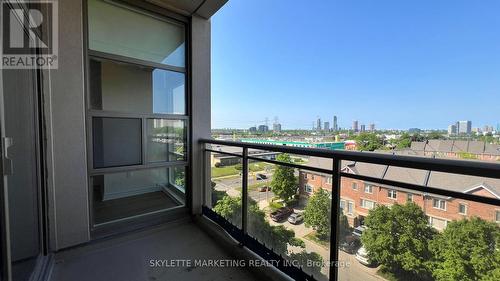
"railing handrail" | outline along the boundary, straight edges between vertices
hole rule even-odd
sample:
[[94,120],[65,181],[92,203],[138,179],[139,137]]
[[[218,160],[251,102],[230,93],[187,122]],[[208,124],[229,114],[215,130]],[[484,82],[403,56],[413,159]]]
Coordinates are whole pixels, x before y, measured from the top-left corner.
[[331,150],[316,148],[304,148],[298,147],[248,143],[242,142],[221,140],[209,139],[200,139],[200,143],[207,144],[214,144],[237,147],[274,151],[277,152],[294,154],[335,159],[362,162],[373,164],[388,165],[392,166],[448,173],[491,178],[500,179],[500,164],[480,161],[465,160],[445,159],[416,156],[397,155],[371,152],[366,152],[339,150]]

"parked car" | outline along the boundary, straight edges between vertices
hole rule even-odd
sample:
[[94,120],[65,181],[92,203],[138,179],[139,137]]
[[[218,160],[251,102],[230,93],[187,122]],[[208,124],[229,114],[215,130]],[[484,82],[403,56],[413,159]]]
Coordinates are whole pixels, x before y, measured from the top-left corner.
[[263,180],[267,179],[267,176],[266,175],[261,173],[257,173],[256,176],[256,180]]
[[361,238],[363,231],[367,229],[366,228],[365,226],[359,226],[355,228],[354,229],[352,234],[357,237]]
[[374,266],[375,264],[369,258],[369,253],[363,245],[362,247],[360,247],[356,253],[355,258],[362,264],[366,266]]
[[358,236],[350,235],[345,237],[344,241],[341,242],[339,246],[341,248],[340,249],[349,254],[355,254],[360,247],[361,246],[361,242]]
[[261,192],[271,191],[271,188],[268,186],[262,186],[258,188],[258,191]]
[[277,222],[281,221],[285,219],[295,211],[291,208],[287,207],[282,207],[275,211],[270,214],[271,219],[276,222]]
[[288,220],[288,222],[295,225],[300,223],[303,222],[304,218],[303,214],[301,213],[294,213],[290,215],[287,220]]

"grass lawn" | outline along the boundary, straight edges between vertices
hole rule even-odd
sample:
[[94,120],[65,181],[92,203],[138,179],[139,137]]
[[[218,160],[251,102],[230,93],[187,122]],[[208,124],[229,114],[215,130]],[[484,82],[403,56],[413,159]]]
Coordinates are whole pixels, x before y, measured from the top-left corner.
[[[233,165],[229,166],[225,166],[217,168],[218,167],[213,167],[211,168],[211,172],[212,178],[224,177],[225,176],[237,175],[242,171],[237,169],[238,166],[241,167],[241,165]],[[257,172],[264,171],[266,166],[269,166],[272,171],[274,168],[272,164],[262,163],[256,162],[258,163],[250,163],[248,168],[250,172]]]
[[313,242],[320,245],[321,246],[327,249],[329,248],[329,241],[322,240],[317,237],[315,231],[312,232],[304,236],[304,238]]
[[234,165],[232,166],[227,166],[216,168],[218,167],[212,167],[211,172],[212,179],[213,178],[222,177],[226,176],[235,175],[239,174],[240,171],[236,169]]

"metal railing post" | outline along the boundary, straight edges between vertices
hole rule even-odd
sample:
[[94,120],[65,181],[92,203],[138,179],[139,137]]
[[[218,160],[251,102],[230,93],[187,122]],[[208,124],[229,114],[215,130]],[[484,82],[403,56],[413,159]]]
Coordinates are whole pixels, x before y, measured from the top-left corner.
[[242,225],[242,229],[243,235],[247,235],[248,209],[248,148],[243,148],[242,169],[242,215],[241,213],[242,219],[241,221]]
[[341,179],[340,172],[340,166],[341,160],[337,158],[333,159],[332,180],[332,194],[331,215],[330,224],[331,222],[330,239],[330,280],[338,280],[338,270],[339,262],[338,264],[339,226],[340,200]]
[[205,150],[205,146],[204,144],[202,149],[203,165],[203,193],[202,204],[210,208],[213,208],[212,203],[213,205],[212,199],[212,195],[211,174],[209,152]]

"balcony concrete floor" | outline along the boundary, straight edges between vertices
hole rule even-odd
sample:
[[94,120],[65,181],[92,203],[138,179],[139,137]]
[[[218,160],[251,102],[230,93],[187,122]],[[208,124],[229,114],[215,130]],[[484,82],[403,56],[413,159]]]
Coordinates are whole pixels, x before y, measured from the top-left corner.
[[150,267],[150,259],[171,260],[186,259],[190,260],[201,259],[213,259],[218,260],[231,259],[231,256],[200,228],[194,223],[190,221],[182,221],[144,231],[129,234],[115,238],[96,242],[91,244],[58,253],[55,258],[55,264],[51,277],[51,281],[65,281],[69,280],[76,281],[111,281],[115,280],[124,281],[161,281],[166,280],[170,281],[235,280],[258,280],[248,269],[231,267],[197,267],[193,266],[167,267]]

